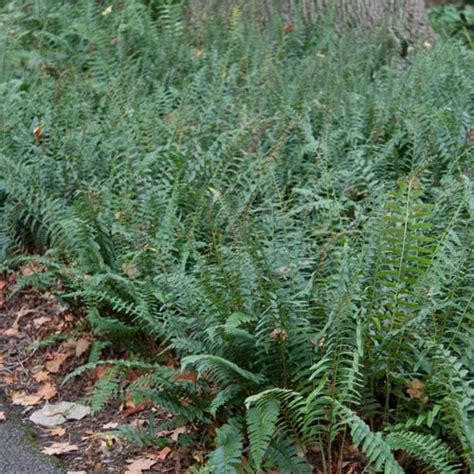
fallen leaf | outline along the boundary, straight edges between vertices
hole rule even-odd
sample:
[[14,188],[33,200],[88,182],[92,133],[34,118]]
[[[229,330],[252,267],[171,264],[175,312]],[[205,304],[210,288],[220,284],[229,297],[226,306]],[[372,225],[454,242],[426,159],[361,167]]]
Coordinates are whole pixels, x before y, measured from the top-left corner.
[[0,422],[3,421],[5,421],[7,419],[6,414],[5,412],[1,411],[0,412]]
[[44,316],[42,317],[40,317],[33,320],[33,324],[36,328],[40,327],[46,323],[50,322],[52,318]]
[[90,407],[78,403],[70,402],[59,402],[61,403],[51,404],[48,407],[47,415],[52,416],[60,414],[69,420],[79,420],[90,414]]
[[467,142],[471,142],[474,141],[474,128],[468,128],[466,132],[466,140]]
[[141,458],[132,462],[128,468],[128,469],[125,474],[142,474],[142,472],[150,469],[153,465],[157,463],[156,459],[145,458]]
[[290,33],[290,32],[294,31],[294,25],[291,23],[287,23],[284,28],[284,32],[286,33]]
[[192,455],[193,459],[197,461],[200,464],[204,464],[205,454],[205,452],[201,451],[195,451]]
[[187,371],[184,372],[174,377],[174,381],[179,382],[189,381],[193,383],[194,383],[197,381],[197,377],[194,373]]
[[114,429],[118,427],[119,425],[119,424],[115,422],[111,422],[106,424],[101,428],[106,429]]
[[49,400],[54,397],[57,393],[57,389],[55,386],[48,382],[43,385],[36,393],[36,395],[47,400]]
[[147,421],[142,419],[134,419],[130,424],[131,427],[136,428],[143,427],[147,425]]
[[96,367],[95,371],[95,375],[96,379],[101,379],[106,373],[109,369],[113,367],[112,365],[105,365],[107,366],[102,366]]
[[288,337],[286,330],[282,328],[274,328],[270,334],[270,338],[278,340],[286,340]]
[[425,395],[424,390],[424,383],[417,379],[412,379],[414,380],[409,381],[407,385],[407,392],[410,397],[413,398],[420,400],[422,403],[426,403],[428,401],[428,397]]
[[57,426],[62,424],[69,420],[79,420],[90,414],[90,408],[81,404],[69,402],[61,402],[53,404],[46,403],[46,405],[40,409],[35,411],[30,415],[29,420],[38,425],[49,427]]
[[145,408],[145,403],[141,403],[139,404],[130,406],[122,411],[120,414],[121,417],[127,417],[139,412],[143,411]]
[[151,453],[150,456],[151,457],[154,459],[160,460],[162,461],[166,459],[168,455],[171,451],[171,449],[170,447],[166,447],[156,453]]
[[7,282],[3,280],[0,280],[0,290],[3,290],[6,286]]
[[124,263],[122,266],[122,270],[127,276],[132,277],[138,272],[138,271],[137,267],[128,263]]
[[184,426],[174,429],[171,434],[171,439],[176,442],[181,434],[183,434],[187,432],[187,427]]
[[14,405],[27,406],[32,406],[37,404],[41,402],[42,397],[35,395],[30,395],[26,394],[23,390],[18,392],[11,392],[10,397]]
[[73,338],[69,338],[61,344],[60,348],[60,352],[74,352],[76,348],[76,340]]
[[65,435],[67,430],[61,427],[56,427],[51,429],[50,428],[49,432],[51,435],[61,437]]
[[135,370],[131,369],[130,369],[127,374],[127,380],[130,384],[131,383],[135,381],[139,378],[139,376]]
[[44,271],[45,267],[39,263],[33,260],[26,265],[20,268],[20,273],[24,276],[31,276],[37,273]]
[[48,455],[59,455],[64,454],[70,452],[79,450],[78,446],[76,445],[72,445],[66,442],[62,443],[54,443],[50,446],[42,449],[41,452]]
[[75,349],[75,353],[76,357],[80,357],[82,355],[87,352],[90,346],[90,341],[86,339],[82,338],[77,341]]
[[179,427],[174,430],[167,430],[161,431],[157,433],[156,434],[157,437],[170,436],[173,441],[175,442],[179,439],[179,435],[186,433],[188,431],[187,427],[183,426]]
[[50,405],[46,404],[42,409],[37,410],[30,415],[29,420],[34,423],[41,426],[50,427],[54,427],[62,424],[67,421],[65,417],[60,413],[55,413],[55,414],[48,412]]
[[54,354],[53,355],[53,359],[46,362],[45,367],[50,373],[58,373],[61,367],[65,360],[69,357],[69,353],[56,353]]
[[4,384],[6,385],[10,385],[16,381],[16,377],[13,373],[12,375],[4,375],[2,378]]
[[37,373],[32,377],[39,383],[44,382],[50,380],[50,376],[48,372],[44,371],[41,371]]
[[42,137],[43,133],[42,128],[38,126],[39,127],[35,127],[33,131],[33,134],[36,140],[38,140]]
[[14,325],[10,328],[2,331],[2,335],[10,337],[15,337],[19,335],[18,325]]

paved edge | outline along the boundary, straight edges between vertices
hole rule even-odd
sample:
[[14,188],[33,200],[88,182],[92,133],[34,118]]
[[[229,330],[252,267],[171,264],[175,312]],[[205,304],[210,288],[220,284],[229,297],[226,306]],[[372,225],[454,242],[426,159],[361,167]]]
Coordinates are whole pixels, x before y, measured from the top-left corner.
[[0,423],[0,473],[11,474],[61,474],[65,472],[61,467],[59,463],[40,453],[36,444],[28,433],[30,428],[23,424],[19,416],[10,408],[6,402],[3,394],[0,389],[0,411],[4,411],[7,416],[7,420]]

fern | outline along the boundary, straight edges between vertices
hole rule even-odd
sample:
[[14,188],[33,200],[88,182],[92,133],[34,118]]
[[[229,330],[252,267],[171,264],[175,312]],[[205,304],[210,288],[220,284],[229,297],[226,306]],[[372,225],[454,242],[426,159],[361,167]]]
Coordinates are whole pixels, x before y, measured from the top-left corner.
[[439,440],[430,435],[426,435],[410,432],[394,432],[387,435],[387,442],[393,450],[403,450],[410,454],[414,458],[419,460],[433,468],[438,472],[443,474],[447,474],[459,472],[459,466],[452,465],[452,461],[456,459],[455,454]]
[[[136,0],[105,5],[93,0],[26,2],[15,0],[0,6],[0,40],[5,46],[0,55],[0,99],[8,113],[0,116],[0,257],[3,268],[15,269],[30,262],[40,262],[42,271],[18,280],[15,291],[32,286],[54,293],[64,306],[84,307],[91,327],[101,337],[91,350],[89,363],[73,372],[66,380],[99,366],[111,366],[109,375],[97,385],[95,409],[115,394],[120,374],[133,366],[140,374],[124,394],[174,412],[180,422],[220,426],[217,448],[209,461],[215,472],[241,471],[242,453],[249,456],[251,469],[308,472],[313,468],[307,447],[318,446],[323,471],[330,471],[348,443],[356,443],[370,460],[370,469],[400,472],[393,453],[400,449],[412,461],[433,470],[468,469],[472,463],[473,269],[472,103],[473,51],[443,38],[431,51],[419,50],[402,63],[384,39],[364,39],[347,32],[335,33],[327,19],[316,29],[296,20],[290,33],[277,15],[263,28],[244,20],[246,11],[236,8],[224,15],[222,23],[188,24],[185,2]],[[162,364],[153,348],[170,351],[182,364],[176,371]],[[125,346],[134,351],[137,361],[101,360]],[[420,392],[406,392],[416,379]],[[195,373],[187,381],[181,370]]]
[[86,401],[90,405],[92,413],[96,413],[102,410],[112,396],[116,397],[121,377],[121,371],[115,367],[105,371],[105,373],[97,380],[92,393],[88,396]]
[[242,444],[240,431],[231,425],[224,425],[217,431],[216,442],[216,449],[209,456],[209,461],[212,472],[217,473],[233,474],[237,472],[237,468],[241,462],[241,454],[243,446]]
[[351,410],[339,404],[335,405],[343,418],[344,422],[350,426],[351,430],[352,438],[357,447],[361,447],[373,466],[375,471],[388,473],[398,473],[402,474],[404,471],[395,459],[391,451],[390,443],[383,437],[381,433],[374,433],[365,422],[361,419]]
[[[276,423],[279,413],[279,404],[278,400],[264,399],[255,403],[255,406],[248,408],[246,418],[248,432],[252,457],[258,472],[261,467],[263,458],[272,438],[274,434]],[[252,403],[247,398],[247,404]]]

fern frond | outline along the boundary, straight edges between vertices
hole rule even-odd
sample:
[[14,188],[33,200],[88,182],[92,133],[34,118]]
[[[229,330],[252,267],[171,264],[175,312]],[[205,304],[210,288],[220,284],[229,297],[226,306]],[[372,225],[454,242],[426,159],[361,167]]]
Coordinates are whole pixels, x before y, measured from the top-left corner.
[[209,456],[209,462],[212,473],[234,474],[238,473],[237,468],[241,463],[243,444],[241,440],[242,436],[238,429],[230,425],[225,425],[217,430],[216,443],[216,448]]

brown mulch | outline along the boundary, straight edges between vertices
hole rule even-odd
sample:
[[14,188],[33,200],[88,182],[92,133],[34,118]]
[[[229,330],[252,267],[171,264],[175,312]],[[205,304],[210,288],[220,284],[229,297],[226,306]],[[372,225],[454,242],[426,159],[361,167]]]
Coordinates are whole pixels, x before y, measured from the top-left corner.
[[[64,429],[45,428],[34,424],[28,419],[32,412],[42,407],[46,402],[53,403],[62,401],[79,402],[90,393],[103,371],[88,371],[61,386],[64,377],[73,370],[87,362],[89,349],[94,337],[88,329],[84,316],[71,312],[64,308],[51,296],[30,288],[22,290],[9,299],[7,296],[14,286],[15,276],[10,276],[7,281],[0,279],[0,393],[4,392],[12,412],[20,415],[22,419],[37,435],[37,442],[42,449],[56,443],[66,443],[77,446],[76,450],[59,456],[64,465],[66,471],[83,471],[89,473],[127,473],[132,462],[141,459],[157,461],[147,472],[172,473],[185,473],[190,465],[203,458],[202,452],[196,448],[180,447],[179,438],[167,445],[167,441],[160,439],[156,446],[142,447],[125,442],[123,438],[116,435],[115,429],[124,425],[145,429],[151,420],[158,426],[173,419],[172,415],[160,409],[142,404],[136,406],[129,400],[117,399],[112,401],[101,411],[77,421],[68,421],[59,427]],[[121,389],[137,376],[132,373],[122,383]],[[50,343],[32,348],[30,344],[49,340]],[[118,355],[115,351],[111,358],[127,358],[127,352]]]

